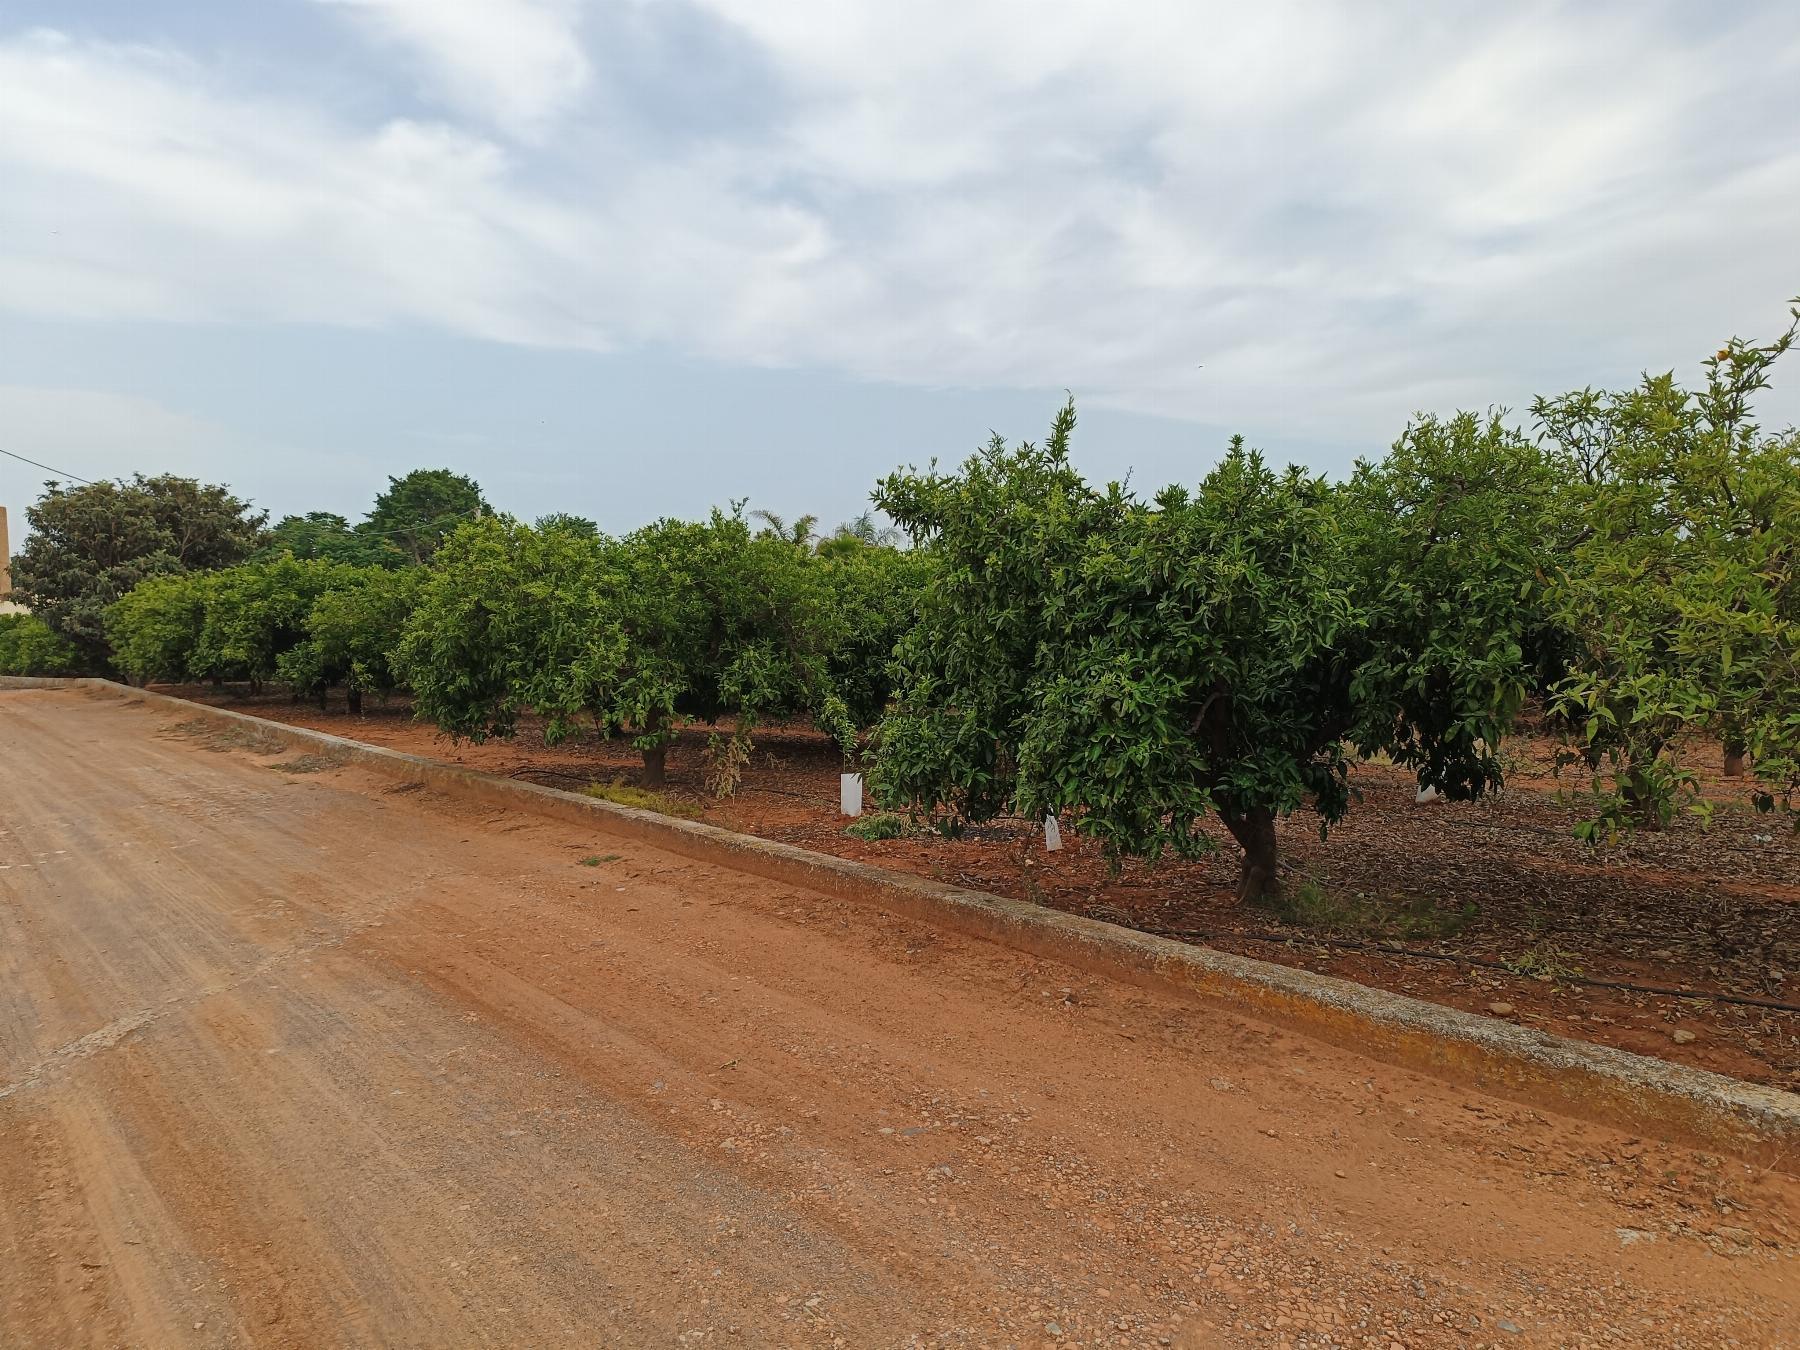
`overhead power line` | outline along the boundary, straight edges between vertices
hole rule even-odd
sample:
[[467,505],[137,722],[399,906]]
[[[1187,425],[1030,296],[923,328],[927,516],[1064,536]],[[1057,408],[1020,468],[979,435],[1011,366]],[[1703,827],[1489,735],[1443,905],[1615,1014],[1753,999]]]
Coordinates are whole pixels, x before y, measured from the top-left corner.
[[0,455],[4,455],[57,475],[84,485],[94,485],[92,481],[29,458],[11,451],[0,448]]

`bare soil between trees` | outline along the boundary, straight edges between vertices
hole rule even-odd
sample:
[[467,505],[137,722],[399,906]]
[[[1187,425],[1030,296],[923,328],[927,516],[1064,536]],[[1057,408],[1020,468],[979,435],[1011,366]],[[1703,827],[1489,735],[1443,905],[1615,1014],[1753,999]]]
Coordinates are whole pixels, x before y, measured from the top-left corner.
[[[1485,1015],[1503,1015],[1527,1025],[1790,1090],[1800,1089],[1800,950],[1800,838],[1781,820],[1752,810],[1745,780],[1723,778],[1716,746],[1695,748],[1705,793],[1717,808],[1708,827],[1683,816],[1669,830],[1593,847],[1573,837],[1579,807],[1562,796],[1578,782],[1555,777],[1552,741],[1520,738],[1505,793],[1480,803],[1418,803],[1409,773],[1365,764],[1353,776],[1361,800],[1323,843],[1314,817],[1299,814],[1278,827],[1291,900],[1275,912],[1238,903],[1236,845],[1218,828],[1219,853],[1197,862],[1130,863],[1113,876],[1098,848],[1065,828],[1061,852],[1048,853],[1036,824],[1006,820],[957,840],[926,833],[870,842],[847,835],[837,807],[840,760],[823,737],[805,725],[762,729],[735,795],[719,800],[705,788],[705,729],[690,729],[669,753],[666,795],[699,818],[724,827],[1349,979]],[[626,743],[581,738],[548,748],[529,718],[512,741],[455,742],[413,719],[404,699],[368,707],[361,717],[294,703],[289,697],[183,685],[164,691],[476,769],[564,788],[638,780],[639,759]]]
[[0,1334],[7,1346],[423,1344],[1426,1346],[1791,1344],[1800,1318],[1800,1178],[1508,1103],[1175,995],[1112,981],[922,923],[522,811],[498,810],[139,705],[68,689],[0,692]]

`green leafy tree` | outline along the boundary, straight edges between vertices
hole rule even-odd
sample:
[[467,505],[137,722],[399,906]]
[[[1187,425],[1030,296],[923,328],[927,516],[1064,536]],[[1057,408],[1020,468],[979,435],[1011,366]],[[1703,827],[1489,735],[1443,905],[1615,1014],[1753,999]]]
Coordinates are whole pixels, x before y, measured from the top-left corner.
[[602,734],[626,731],[643,756],[645,783],[662,782],[667,748],[684,722],[734,716],[743,736],[759,717],[808,705],[823,680],[823,603],[805,555],[775,534],[754,538],[741,517],[716,512],[708,522],[661,521],[619,540],[489,518],[463,528],[445,543],[400,648],[399,661],[421,714],[457,736],[514,735],[519,715],[529,708],[544,718],[547,738],[558,741],[585,724]]
[[207,577],[203,620],[187,663],[192,678],[244,679],[256,689],[276,677],[279,658],[308,638],[306,624],[317,599],[327,591],[350,583],[357,571],[344,564],[282,557],[261,563],[249,563]]
[[[899,645],[896,707],[880,727],[874,787],[886,803],[978,821],[1012,809],[1031,817],[1067,812],[1076,830],[1100,840],[1111,856],[1195,855],[1213,847],[1200,824],[1216,814],[1244,851],[1239,894],[1250,901],[1280,890],[1275,824],[1279,817],[1309,806],[1327,828],[1349,805],[1347,767],[1353,752],[1387,751],[1458,796],[1484,791],[1499,775],[1488,742],[1521,698],[1520,664],[1503,642],[1491,660],[1471,660],[1453,646],[1462,630],[1440,620],[1459,583],[1450,566],[1424,566],[1430,511],[1402,522],[1391,550],[1379,557],[1358,556],[1375,502],[1404,488],[1417,501],[1441,497],[1472,530],[1481,513],[1459,499],[1482,485],[1441,477],[1426,454],[1389,482],[1368,474],[1357,496],[1291,469],[1278,475],[1235,439],[1222,464],[1193,491],[1170,486],[1146,504],[1115,485],[1101,493],[1085,484],[1067,461],[1075,410],[1061,411],[1045,446],[1009,449],[998,439],[956,473],[896,473],[881,484],[877,504],[939,556],[916,626]],[[1374,658],[1391,641],[1407,642],[1403,655]],[[1424,452],[1433,432],[1414,437]]]
[[1768,385],[1770,368],[1800,335],[1800,309],[1786,333],[1760,346],[1733,339],[1705,363],[1705,388],[1690,392],[1668,374],[1648,376],[1635,388],[1618,392],[1580,391],[1538,401],[1532,409],[1564,475],[1568,523],[1553,573],[1556,614],[1572,640],[1571,668],[1554,690],[1554,708],[1576,728],[1572,754],[1591,773],[1597,808],[1582,832],[1594,839],[1622,828],[1661,828],[1686,799],[1703,816],[1708,809],[1680,755],[1687,733],[1708,729],[1749,752],[1760,784],[1759,805],[1793,804],[1800,773],[1800,435],[1764,431],[1753,418],[1752,397]]
[[72,645],[48,627],[42,620],[30,613],[0,613],[0,675],[27,676],[63,676],[76,673],[82,668],[81,656]]
[[354,529],[344,517],[331,512],[315,511],[300,515],[285,516],[268,530],[265,546],[255,555],[255,561],[266,561],[285,553],[299,560],[321,560],[357,565],[393,565],[401,560],[397,551],[380,538]]
[[260,544],[266,513],[256,512],[224,488],[168,475],[150,477],[139,475],[128,481],[110,481],[64,488],[53,482],[27,513],[32,533],[13,563],[14,597],[78,650],[85,666],[105,668],[111,663],[105,636],[105,615],[108,607],[146,577],[229,566],[250,555]]
[[399,674],[414,692],[416,713],[454,736],[477,740],[514,735],[519,714],[535,707],[545,715],[547,740],[566,738],[581,707],[582,668],[592,648],[606,640],[601,583],[607,541],[567,530],[537,530],[509,518],[487,517],[460,528],[445,541],[427,575],[395,656]]
[[146,578],[112,605],[106,613],[106,630],[117,668],[139,684],[155,681],[179,682],[196,677],[191,662],[206,620],[207,595],[219,573],[180,573]]
[[660,776],[662,752],[682,722],[692,719],[713,723],[730,714],[743,738],[764,717],[824,707],[830,693],[826,668],[830,611],[805,544],[811,525],[803,518],[785,534],[771,529],[753,536],[741,516],[715,511],[708,522],[660,521],[623,538],[612,556],[612,604],[631,647],[621,669],[616,723],[636,726],[651,778]]
[[569,531],[589,537],[598,537],[600,531],[594,522],[584,517],[564,512],[554,512],[538,517],[534,526],[538,531],[557,530]]
[[902,550],[857,539],[851,547],[842,546],[837,536],[822,542],[814,565],[828,611],[824,635],[826,698],[837,700],[829,708],[822,705],[815,715],[846,751],[852,751],[858,733],[878,723],[893,696],[892,663],[896,647],[917,621],[922,594],[933,574],[934,556],[926,550]]
[[1362,461],[1341,494],[1339,513],[1356,585],[1356,606],[1367,640],[1358,654],[1353,698],[1369,723],[1351,733],[1360,745],[1378,748],[1453,799],[1477,796],[1501,784],[1499,749],[1529,693],[1563,674],[1567,644],[1546,592],[1545,554],[1566,527],[1556,473],[1543,449],[1505,422],[1503,413],[1460,413],[1447,419],[1421,415],[1380,461]]
[[367,539],[384,544],[409,563],[420,564],[428,561],[448,536],[463,523],[491,513],[476,481],[447,469],[419,469],[389,481],[389,487],[379,495],[367,518],[357,529]]
[[276,677],[300,694],[316,698],[323,708],[330,688],[343,687],[350,713],[361,714],[366,692],[385,699],[401,684],[392,660],[424,582],[424,569],[366,567],[338,574],[314,601],[304,623],[305,637],[276,658]]

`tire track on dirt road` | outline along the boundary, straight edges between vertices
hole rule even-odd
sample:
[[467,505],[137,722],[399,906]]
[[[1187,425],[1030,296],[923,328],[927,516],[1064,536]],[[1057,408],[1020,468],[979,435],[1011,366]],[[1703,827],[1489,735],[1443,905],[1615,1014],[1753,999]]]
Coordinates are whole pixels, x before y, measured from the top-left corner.
[[409,791],[350,768],[278,774],[286,758],[173,732],[166,714],[74,692],[0,693],[0,1082],[17,1083],[0,1110],[0,1345],[118,1344],[1250,1345],[1782,1344],[1800,1320],[1800,1186],[1791,1178],[1507,1104],[1169,994],[1121,985],[876,910],[595,835],[581,827]]

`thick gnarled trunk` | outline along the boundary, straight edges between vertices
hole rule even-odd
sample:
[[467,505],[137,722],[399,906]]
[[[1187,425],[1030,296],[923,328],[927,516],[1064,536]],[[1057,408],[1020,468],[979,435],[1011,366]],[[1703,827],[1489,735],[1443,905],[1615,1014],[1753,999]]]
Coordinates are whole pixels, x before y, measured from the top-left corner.
[[1221,812],[1221,819],[1243,850],[1238,897],[1241,902],[1253,902],[1279,895],[1281,891],[1274,814],[1266,808],[1253,808],[1245,813]]

